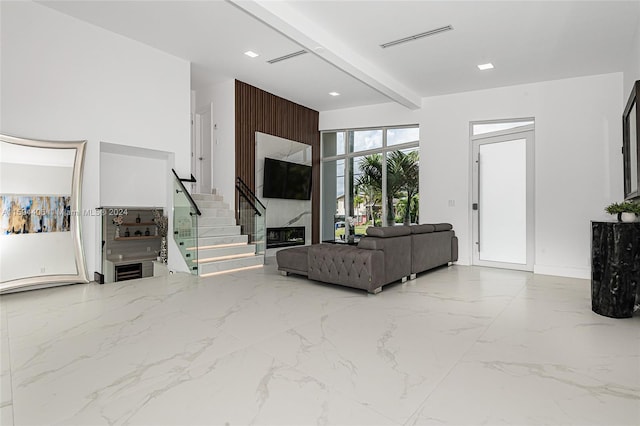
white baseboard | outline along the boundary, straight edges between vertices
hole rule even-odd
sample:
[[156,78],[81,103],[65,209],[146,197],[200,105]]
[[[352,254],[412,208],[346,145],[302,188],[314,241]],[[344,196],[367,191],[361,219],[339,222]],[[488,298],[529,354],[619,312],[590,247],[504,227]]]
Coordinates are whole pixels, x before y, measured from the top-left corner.
[[591,279],[591,272],[590,268],[578,268],[557,266],[539,265],[534,265],[534,274],[548,275],[584,279]]
[[[569,267],[546,265],[534,265],[533,274],[547,275],[583,279],[591,279],[591,272],[590,268],[581,268]],[[460,259],[454,264],[464,266],[472,266],[470,259]]]

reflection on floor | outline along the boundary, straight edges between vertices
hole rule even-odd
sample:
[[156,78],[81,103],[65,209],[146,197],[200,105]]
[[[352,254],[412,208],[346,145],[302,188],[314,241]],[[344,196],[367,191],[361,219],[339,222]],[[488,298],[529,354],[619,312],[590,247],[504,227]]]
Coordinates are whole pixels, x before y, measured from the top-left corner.
[[640,425],[640,317],[614,320],[591,313],[588,281],[485,268],[455,266],[421,274],[415,281],[389,286],[376,296],[345,288],[314,283],[295,276],[281,277],[272,264],[261,269],[203,279],[182,274],[102,285],[79,285],[1,296],[1,424],[6,425],[56,424],[209,425],[281,424],[296,425],[511,425]]

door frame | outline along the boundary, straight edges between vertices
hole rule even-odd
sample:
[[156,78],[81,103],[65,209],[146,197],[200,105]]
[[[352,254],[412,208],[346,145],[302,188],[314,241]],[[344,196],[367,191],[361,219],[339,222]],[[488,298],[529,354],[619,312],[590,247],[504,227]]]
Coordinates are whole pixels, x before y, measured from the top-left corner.
[[191,184],[191,193],[199,193],[200,169],[200,162],[198,159],[200,156],[201,143],[200,140],[201,139],[200,132],[201,131],[200,114],[194,112],[191,124],[192,124],[192,135],[191,158],[191,171],[192,175],[196,177],[196,182]]
[[[472,234],[470,245],[471,261],[472,265],[493,267],[507,269],[528,271],[533,272],[535,259],[535,152],[534,148],[535,142],[535,123],[504,130],[477,135],[473,135],[473,125],[480,124],[523,121],[523,119],[511,119],[507,120],[477,121],[470,123],[470,152],[471,188],[470,219]],[[479,203],[479,181],[478,154],[480,145],[485,144],[505,142],[514,139],[525,139],[527,171],[526,176],[527,184],[527,194],[526,198],[527,208],[526,218],[527,224],[527,236],[526,249],[527,264],[521,264],[480,260],[478,248],[479,218],[481,205],[477,211],[473,209],[474,204]]]
[[[194,142],[192,164],[193,173],[196,178],[196,183],[192,184],[194,193],[211,193],[213,186],[213,175],[211,169],[209,178],[210,188],[203,188],[201,183],[204,183],[202,166],[205,150],[203,147],[207,140],[208,144],[207,150],[213,168],[213,134],[214,130],[213,111],[213,103],[210,103],[195,113],[194,132]],[[210,124],[210,136],[205,140],[202,136],[202,116],[209,115]]]

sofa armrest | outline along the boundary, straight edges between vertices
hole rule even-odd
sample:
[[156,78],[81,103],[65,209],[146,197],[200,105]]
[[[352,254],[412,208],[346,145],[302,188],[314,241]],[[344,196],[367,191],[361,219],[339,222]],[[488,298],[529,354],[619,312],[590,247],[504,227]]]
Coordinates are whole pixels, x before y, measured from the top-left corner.
[[[362,238],[357,247],[362,250],[381,250],[384,254],[384,285],[407,277],[411,274],[411,256],[412,236],[409,234],[392,237],[377,237],[367,236]],[[409,227],[405,226],[401,227],[396,228],[404,228],[407,232]]]
[[314,280],[342,285],[365,290],[372,292],[385,284],[384,279],[384,253],[379,250],[367,250],[359,249],[354,246],[343,246],[335,244],[318,244],[309,247],[308,256],[308,278]]
[[416,274],[457,260],[457,240],[453,230],[441,231],[429,233],[412,234],[411,269],[412,274]]
[[452,250],[451,257],[451,262],[456,262],[458,259],[458,240],[457,236],[454,235],[452,238],[451,245]]

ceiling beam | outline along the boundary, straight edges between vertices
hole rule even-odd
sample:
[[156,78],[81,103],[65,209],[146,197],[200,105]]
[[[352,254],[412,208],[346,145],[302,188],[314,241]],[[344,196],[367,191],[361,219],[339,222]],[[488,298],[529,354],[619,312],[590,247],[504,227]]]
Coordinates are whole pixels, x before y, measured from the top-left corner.
[[228,1],[327,62],[394,101],[410,109],[419,109],[421,105],[421,97],[393,77],[370,62],[320,26],[316,23],[300,13],[283,1],[243,0],[226,0]]

